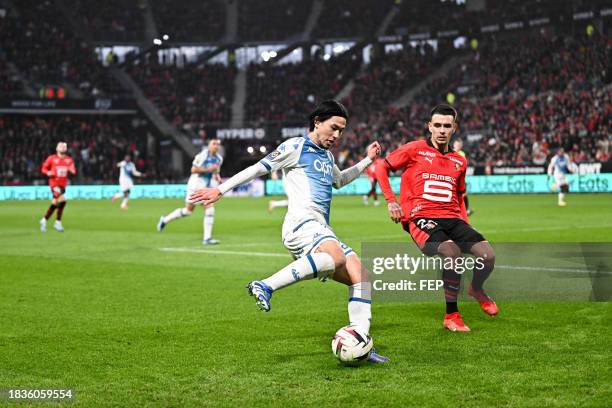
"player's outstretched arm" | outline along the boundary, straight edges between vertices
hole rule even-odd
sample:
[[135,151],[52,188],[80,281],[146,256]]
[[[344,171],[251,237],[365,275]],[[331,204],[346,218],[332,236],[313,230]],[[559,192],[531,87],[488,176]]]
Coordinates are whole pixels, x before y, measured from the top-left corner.
[[338,189],[351,182],[359,176],[378,156],[381,150],[380,144],[378,142],[374,142],[367,147],[367,157],[365,158],[355,165],[342,171],[334,164],[334,168],[333,187]]
[[376,166],[376,174],[378,182],[388,204],[388,212],[391,219],[396,223],[400,222],[404,215],[400,205],[398,203],[395,195],[392,190],[389,179],[389,172],[391,169],[386,159],[382,164]]
[[270,171],[260,162],[259,162],[243,170],[232,177],[222,184],[215,188],[207,188],[199,189],[190,195],[189,199],[195,203],[193,204],[202,204],[206,205],[211,204],[217,201],[227,192],[255,178],[266,174]]

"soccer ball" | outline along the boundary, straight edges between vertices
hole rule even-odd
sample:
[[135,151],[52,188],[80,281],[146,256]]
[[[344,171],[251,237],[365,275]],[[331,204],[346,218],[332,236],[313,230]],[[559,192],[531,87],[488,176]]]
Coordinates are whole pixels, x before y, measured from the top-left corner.
[[371,337],[361,329],[355,326],[349,325],[339,329],[336,333],[332,340],[332,351],[341,362],[351,364],[366,360],[369,356],[373,347],[373,342]]

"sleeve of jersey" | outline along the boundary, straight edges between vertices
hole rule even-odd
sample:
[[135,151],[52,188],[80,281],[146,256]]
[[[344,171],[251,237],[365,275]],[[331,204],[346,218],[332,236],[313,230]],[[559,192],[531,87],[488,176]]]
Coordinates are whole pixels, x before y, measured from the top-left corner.
[[42,173],[46,175],[49,170],[50,172],[50,158],[47,158],[42,164],[40,169]]
[[204,154],[201,153],[196,155],[192,163],[192,166],[195,167],[202,167],[204,160]]
[[269,172],[296,165],[299,158],[299,150],[301,145],[302,144],[294,140],[287,140],[277,147],[277,149],[259,161]]

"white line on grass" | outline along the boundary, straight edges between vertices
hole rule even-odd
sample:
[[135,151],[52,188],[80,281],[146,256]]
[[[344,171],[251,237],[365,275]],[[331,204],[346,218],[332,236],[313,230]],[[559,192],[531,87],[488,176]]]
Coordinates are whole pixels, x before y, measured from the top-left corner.
[[199,253],[207,254],[230,255],[239,255],[261,257],[281,257],[290,259],[290,255],[288,253],[284,254],[280,253],[251,252],[239,251],[217,250],[209,250],[193,248],[183,248],[179,247],[175,248],[166,247],[164,248],[159,248],[160,251],[169,252],[176,252]]

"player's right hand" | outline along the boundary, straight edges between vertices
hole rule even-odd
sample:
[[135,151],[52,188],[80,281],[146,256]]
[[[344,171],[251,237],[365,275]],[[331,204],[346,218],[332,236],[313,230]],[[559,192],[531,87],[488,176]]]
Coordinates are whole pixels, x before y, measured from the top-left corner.
[[400,222],[404,215],[401,207],[397,202],[393,202],[388,204],[388,210],[390,218],[396,223]]
[[199,204],[208,205],[213,203],[219,200],[222,196],[222,194],[218,188],[203,188],[197,190],[189,196],[189,200],[193,202],[193,204]]

